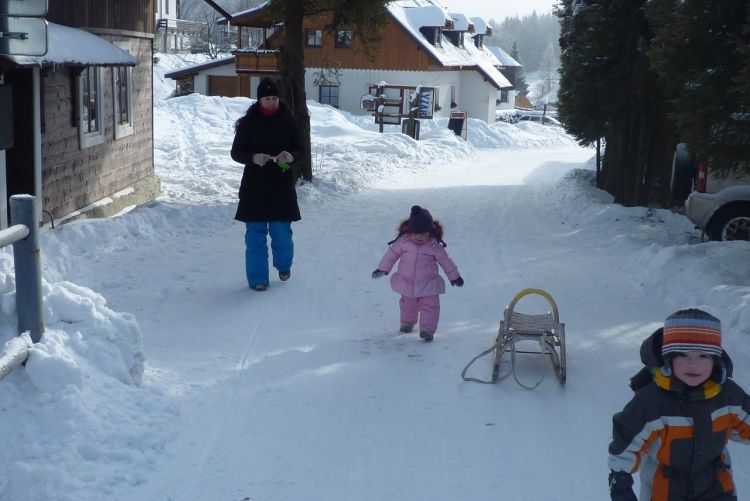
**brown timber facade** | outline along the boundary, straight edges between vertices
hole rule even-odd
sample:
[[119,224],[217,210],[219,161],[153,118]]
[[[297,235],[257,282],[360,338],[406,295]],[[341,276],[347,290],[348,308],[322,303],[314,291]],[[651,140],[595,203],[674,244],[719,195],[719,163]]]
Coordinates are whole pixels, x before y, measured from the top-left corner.
[[[4,84],[12,87],[15,110],[13,116],[14,146],[6,151],[7,197],[19,193],[35,194],[40,202],[44,222],[68,217],[72,213],[85,209],[83,217],[111,215],[130,205],[134,205],[154,198],[159,194],[160,186],[154,170],[153,115],[152,95],[153,75],[154,0],[80,0],[72,4],[65,0],[50,0],[47,21],[65,29],[75,28],[97,37],[130,55],[134,60],[127,65],[120,60],[86,63],[86,52],[95,50],[89,47],[66,47],[72,52],[81,51],[76,62],[41,61],[36,65],[0,58],[0,71],[4,71]],[[86,208],[97,201],[96,209]],[[38,85],[38,99],[33,88]],[[96,133],[82,133],[88,131],[94,128]]]

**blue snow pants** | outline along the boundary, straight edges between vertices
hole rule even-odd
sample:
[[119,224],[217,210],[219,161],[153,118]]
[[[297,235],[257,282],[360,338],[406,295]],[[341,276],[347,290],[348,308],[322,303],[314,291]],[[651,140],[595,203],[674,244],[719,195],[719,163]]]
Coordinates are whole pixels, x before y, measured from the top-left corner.
[[254,288],[257,284],[269,285],[269,273],[267,241],[266,236],[270,233],[273,265],[279,272],[287,272],[291,270],[294,251],[292,236],[291,221],[272,221],[270,222],[246,222],[246,228],[245,239],[246,249],[245,253],[246,275],[249,287]]

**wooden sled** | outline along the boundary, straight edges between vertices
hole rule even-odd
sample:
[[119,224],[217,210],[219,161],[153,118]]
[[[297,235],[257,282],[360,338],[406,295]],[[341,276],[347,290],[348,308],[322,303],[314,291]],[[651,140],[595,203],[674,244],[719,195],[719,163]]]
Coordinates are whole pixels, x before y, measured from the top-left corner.
[[[544,379],[544,372],[538,381],[532,385],[526,384],[520,380],[516,373],[516,357],[517,353],[542,355],[549,358],[556,376],[561,385],[566,383],[565,325],[560,322],[557,306],[550,294],[540,289],[529,288],[519,292],[505,309],[503,319],[499,325],[498,333],[494,346],[477,356],[463,369],[462,376],[464,380],[485,383],[496,383],[506,378],[512,373],[517,383],[527,389],[535,389]],[[466,372],[472,362],[494,350],[494,355],[492,367],[492,381],[486,381],[474,378],[466,377]],[[550,304],[551,310],[543,314],[526,314],[515,311],[520,300],[531,295],[540,295]],[[520,341],[533,341],[538,344],[539,350],[520,350],[515,345]],[[510,352],[510,368],[505,374],[500,374],[500,368],[505,352]]]

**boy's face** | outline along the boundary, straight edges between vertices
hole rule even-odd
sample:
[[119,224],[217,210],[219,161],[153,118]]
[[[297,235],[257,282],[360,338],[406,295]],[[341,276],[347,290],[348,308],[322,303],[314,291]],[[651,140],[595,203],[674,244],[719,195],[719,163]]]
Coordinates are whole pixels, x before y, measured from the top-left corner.
[[672,360],[672,370],[675,377],[676,377],[687,385],[692,387],[697,386],[705,382],[710,376],[713,370],[714,364],[714,359],[710,354],[699,351],[692,351],[684,353],[677,353]]

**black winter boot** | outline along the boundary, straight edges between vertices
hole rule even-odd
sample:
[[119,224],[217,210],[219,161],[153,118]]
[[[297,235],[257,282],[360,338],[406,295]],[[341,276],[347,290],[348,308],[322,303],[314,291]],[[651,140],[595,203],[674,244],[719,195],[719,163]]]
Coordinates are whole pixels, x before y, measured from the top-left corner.
[[434,332],[433,332],[429,330],[421,330],[419,336],[427,342],[431,342],[433,340],[434,336]]

